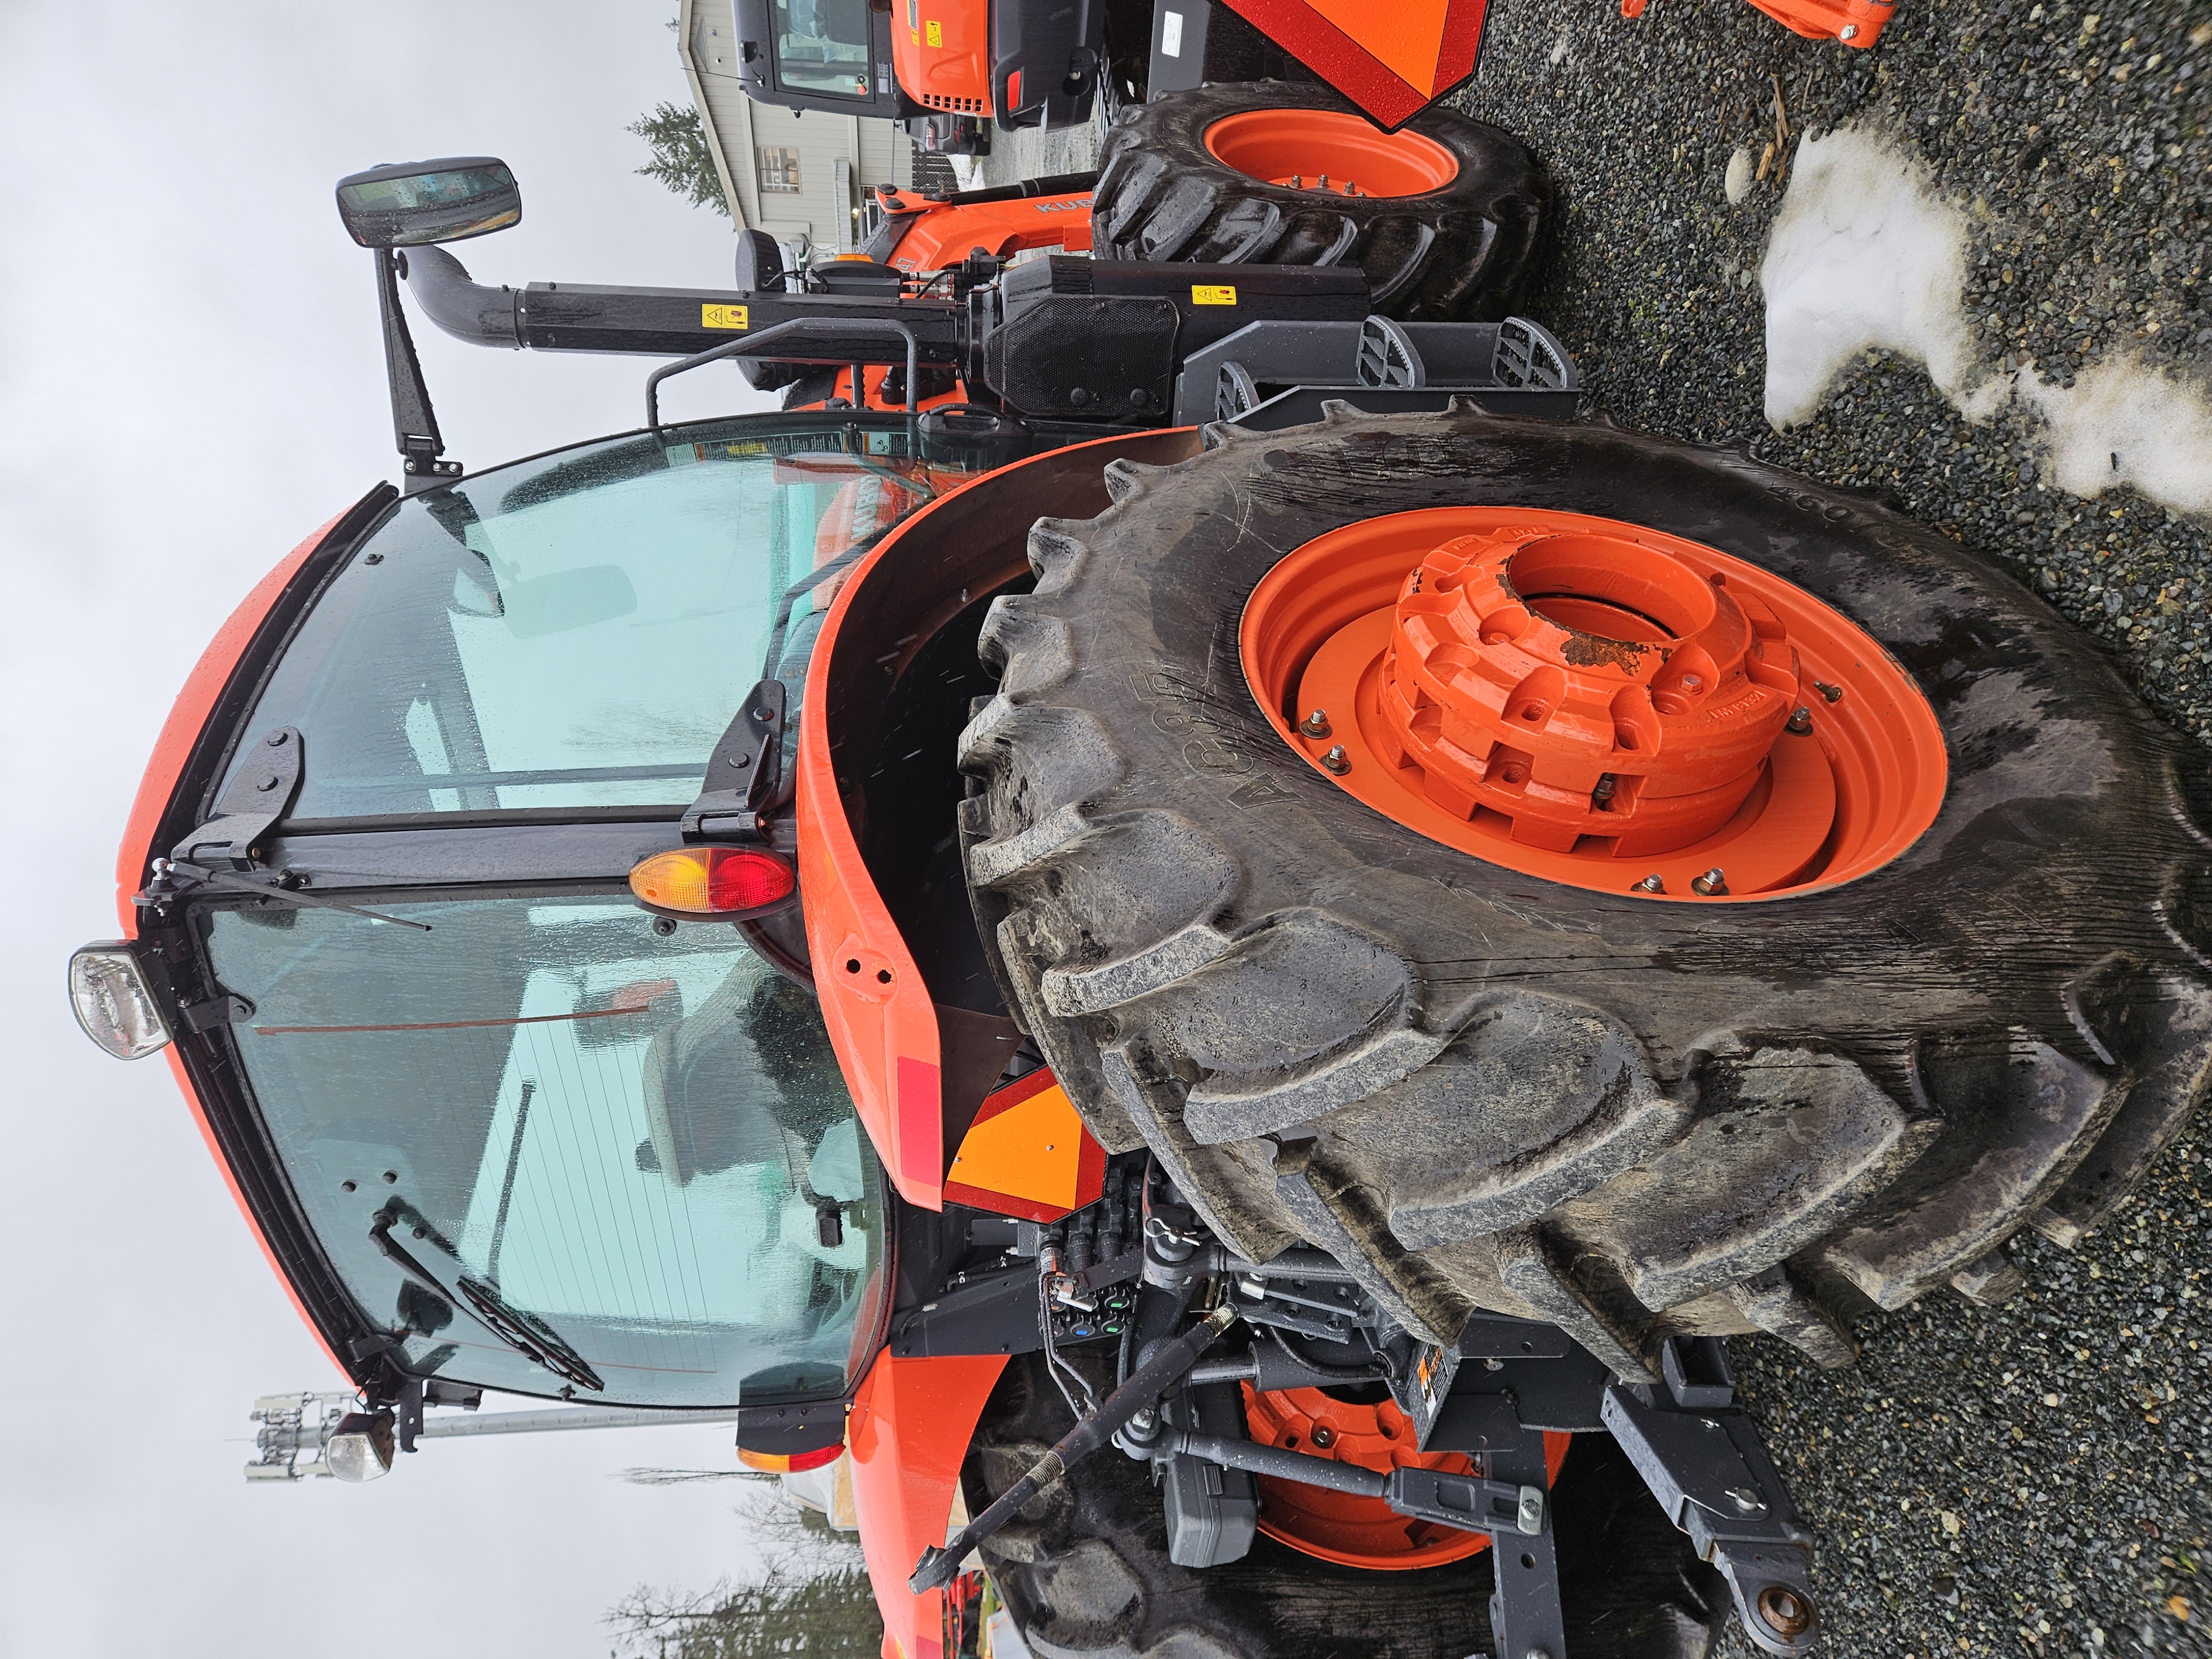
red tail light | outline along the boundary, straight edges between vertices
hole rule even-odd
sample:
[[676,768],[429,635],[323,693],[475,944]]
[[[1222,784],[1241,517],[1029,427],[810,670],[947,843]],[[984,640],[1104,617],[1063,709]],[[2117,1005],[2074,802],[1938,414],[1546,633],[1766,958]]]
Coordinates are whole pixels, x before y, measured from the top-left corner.
[[763,910],[789,898],[796,886],[796,872],[788,862],[775,854],[752,848],[707,847],[685,848],[654,855],[635,866],[629,878],[633,896],[651,909],[686,915],[735,915]]

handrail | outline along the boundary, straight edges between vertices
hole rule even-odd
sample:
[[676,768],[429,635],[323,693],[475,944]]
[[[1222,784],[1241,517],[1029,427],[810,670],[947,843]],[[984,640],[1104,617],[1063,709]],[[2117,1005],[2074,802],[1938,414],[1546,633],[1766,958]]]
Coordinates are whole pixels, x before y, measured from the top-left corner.
[[[906,413],[917,413],[919,345],[914,331],[904,323],[884,318],[841,317],[794,319],[656,368],[647,379],[647,425],[657,438],[662,434],[658,411],[658,389],[663,380],[710,362],[728,358],[768,356],[764,349],[773,343],[827,331],[844,337],[857,330],[888,330],[902,337],[906,345]],[[856,406],[865,402],[865,387],[856,383],[854,394]]]

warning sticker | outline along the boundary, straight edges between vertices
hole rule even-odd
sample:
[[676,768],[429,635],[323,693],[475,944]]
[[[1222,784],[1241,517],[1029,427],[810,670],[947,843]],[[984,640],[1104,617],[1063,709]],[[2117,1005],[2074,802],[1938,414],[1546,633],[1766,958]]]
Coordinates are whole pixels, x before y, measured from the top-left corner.
[[941,48],[943,45],[943,37],[941,23],[936,21],[928,21],[925,25],[927,45],[933,48]]
[[1233,285],[1194,285],[1191,291],[1192,304],[1202,306],[1213,305],[1234,306],[1237,303],[1237,290]]
[[707,303],[702,306],[702,326],[706,329],[735,331],[749,330],[749,307],[745,306]]

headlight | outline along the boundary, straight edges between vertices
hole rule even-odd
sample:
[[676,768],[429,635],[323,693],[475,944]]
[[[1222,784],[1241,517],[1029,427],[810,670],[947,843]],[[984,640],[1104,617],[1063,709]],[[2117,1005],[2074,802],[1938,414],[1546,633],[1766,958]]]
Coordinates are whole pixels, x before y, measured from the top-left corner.
[[325,1446],[325,1457],[331,1474],[341,1481],[360,1483],[380,1479],[392,1469],[395,1444],[392,1414],[387,1411],[373,1413],[349,1413],[341,1419]]
[[84,946],[73,954],[69,967],[69,988],[76,1019],[88,1036],[105,1051],[121,1060],[136,1060],[156,1051],[170,1042],[172,1035],[146,981],[133,946],[125,941],[105,941]]

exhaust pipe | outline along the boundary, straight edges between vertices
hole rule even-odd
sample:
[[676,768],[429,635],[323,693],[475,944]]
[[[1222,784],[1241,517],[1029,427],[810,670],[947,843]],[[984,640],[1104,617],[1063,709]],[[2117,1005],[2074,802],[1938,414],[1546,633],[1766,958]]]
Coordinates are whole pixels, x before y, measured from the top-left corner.
[[460,261],[441,247],[425,245],[405,250],[401,256],[409,286],[425,314],[446,333],[473,344],[518,349],[526,346],[516,290],[504,287],[495,289],[473,283]]

